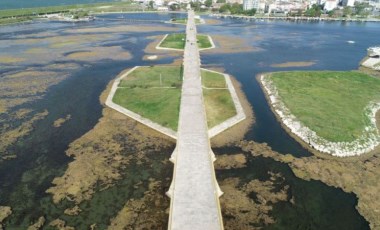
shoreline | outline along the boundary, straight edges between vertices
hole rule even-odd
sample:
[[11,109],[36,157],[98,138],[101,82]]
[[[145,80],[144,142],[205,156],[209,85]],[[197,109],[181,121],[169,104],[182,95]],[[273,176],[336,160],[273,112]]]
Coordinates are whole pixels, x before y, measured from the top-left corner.
[[[295,133],[299,130],[312,132],[319,139],[325,140],[317,135],[312,131],[307,127],[303,125],[297,120],[296,120],[300,127],[296,131],[294,127],[290,127],[285,122],[282,116],[277,112],[280,112],[283,116],[287,112],[282,111],[278,111],[273,104],[273,100],[276,100],[275,96],[269,94],[273,94],[273,92],[268,92],[269,90],[262,82],[263,78],[267,77],[268,73],[266,74],[258,74],[256,78],[265,96],[267,102],[272,112],[281,126],[289,135],[305,148],[315,155],[320,156],[325,156],[338,157],[342,158],[347,157],[358,157],[363,156],[372,155],[376,153],[380,150],[380,143],[375,143],[376,145],[367,142],[363,143],[370,146],[365,147],[360,150],[355,150],[347,151],[339,149],[341,151],[333,152],[326,150],[326,146],[315,143],[310,137],[303,137]],[[380,119],[379,121],[380,113],[380,103],[375,103],[375,106],[374,117],[369,118],[375,123],[375,128],[377,128],[379,133],[380,125]],[[335,144],[339,143],[346,144],[343,142],[333,142],[327,141],[326,140],[327,144],[332,144],[333,146],[327,146],[335,150],[341,146],[335,146]],[[360,139],[357,139],[352,142],[345,142],[351,144]],[[308,138],[310,143],[303,139],[303,138]],[[296,118],[291,114],[292,118]]]
[[283,16],[279,17],[273,16],[255,16],[237,15],[217,14],[209,14],[211,17],[224,18],[242,19],[251,20],[272,20],[293,21],[325,21],[330,22],[328,21],[335,22],[380,22],[380,19],[372,18],[361,19],[349,18],[331,18],[311,17],[306,17],[302,16],[298,17]]

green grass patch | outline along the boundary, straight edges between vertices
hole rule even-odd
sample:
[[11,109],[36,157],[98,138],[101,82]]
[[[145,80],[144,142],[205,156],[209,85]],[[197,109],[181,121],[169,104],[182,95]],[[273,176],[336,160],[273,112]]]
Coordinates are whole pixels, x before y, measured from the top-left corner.
[[197,35],[198,45],[199,48],[202,49],[207,48],[211,48],[212,46],[212,45],[208,36],[206,35]]
[[[170,22],[182,24],[186,25],[187,23],[187,18],[181,18],[179,19],[172,19],[172,21]],[[201,23],[201,20],[197,18],[195,20],[196,25]]]
[[177,131],[178,124],[181,89],[176,88],[174,89],[152,88],[118,88],[114,96],[113,102],[118,104],[142,116],[169,128]]
[[207,116],[207,122],[209,129],[215,126],[236,115],[236,112],[234,104],[228,89],[213,89],[205,90],[204,88],[203,92],[205,108]]
[[287,107],[301,122],[322,137],[330,141],[336,142],[343,141],[352,141],[361,135],[365,128],[369,123],[369,119],[365,116],[364,111],[365,107],[372,101],[380,101],[380,79],[375,78],[359,72],[344,72],[316,71],[314,72],[286,72],[272,73],[270,77],[277,88],[280,96]]
[[236,111],[230,92],[227,88],[226,82],[223,74],[212,72],[205,70],[201,70],[202,84],[205,87],[214,89],[203,89],[203,93],[206,112],[207,118],[208,127],[211,128],[236,115]]
[[[128,75],[125,79],[121,81],[113,99],[113,102],[122,106],[140,115],[166,127],[177,130],[179,115],[180,102],[182,82],[182,68],[179,66],[155,66],[151,67],[139,67]],[[204,89],[203,92],[205,103],[208,125],[210,128],[220,123],[237,114],[229,91],[226,87],[224,76],[221,74],[202,70],[202,80],[203,84],[210,88],[223,88],[221,89]],[[160,81],[160,74],[162,80]]]
[[160,47],[169,48],[180,49],[184,49],[186,40],[186,35],[182,33],[178,34],[170,34],[164,39],[160,45]]
[[182,81],[182,70],[180,66],[155,66],[153,67],[140,67],[135,70],[131,73],[120,83],[119,87],[145,87],[143,88],[152,87],[181,87]]
[[[177,34],[170,34],[161,42],[160,47],[166,48],[179,49],[184,49],[186,41],[186,36],[184,33],[181,33]],[[199,48],[201,49],[213,47],[207,35],[197,35],[198,45]]]
[[207,88],[227,88],[226,82],[223,74],[212,72],[205,70],[201,70],[202,81],[202,85]]

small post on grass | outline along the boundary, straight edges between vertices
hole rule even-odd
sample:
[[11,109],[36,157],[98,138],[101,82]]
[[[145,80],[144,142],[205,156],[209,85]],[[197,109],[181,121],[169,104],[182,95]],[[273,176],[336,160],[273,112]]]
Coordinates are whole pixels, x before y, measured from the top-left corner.
[[160,86],[162,86],[162,74],[160,72]]

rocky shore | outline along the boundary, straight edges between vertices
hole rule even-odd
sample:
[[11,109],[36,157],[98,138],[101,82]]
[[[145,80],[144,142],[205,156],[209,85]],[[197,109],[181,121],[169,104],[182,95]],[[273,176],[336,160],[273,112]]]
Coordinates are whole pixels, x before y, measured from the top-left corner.
[[379,130],[376,124],[376,114],[380,109],[380,102],[370,102],[365,110],[365,114],[369,119],[369,124],[365,127],[362,135],[354,141],[350,142],[331,142],[319,136],[313,131],[300,122],[289,110],[282,101],[276,88],[268,76],[264,75],[259,76],[259,81],[266,95],[268,101],[273,111],[285,127],[288,132],[298,137],[297,140],[305,143],[310,147],[320,152],[331,154],[331,155],[341,157],[354,156],[359,155],[373,151],[380,143],[380,137]]

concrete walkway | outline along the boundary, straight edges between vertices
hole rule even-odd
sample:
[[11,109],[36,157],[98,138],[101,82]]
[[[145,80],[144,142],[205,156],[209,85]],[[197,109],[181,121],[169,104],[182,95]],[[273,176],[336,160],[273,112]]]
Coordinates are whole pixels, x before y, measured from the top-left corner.
[[173,154],[171,160],[175,165],[173,179],[170,189],[167,193],[171,199],[169,222],[169,229],[192,230],[204,230],[223,229],[223,226],[219,201],[219,197],[222,193],[220,190],[215,177],[213,162],[215,158],[210,146],[206,116],[203,99],[202,90],[200,66],[200,59],[196,36],[196,28],[194,18],[194,11],[188,10],[188,23],[186,29],[186,42],[184,54],[184,77],[182,89],[179,124],[178,130],[177,145],[176,149]]

